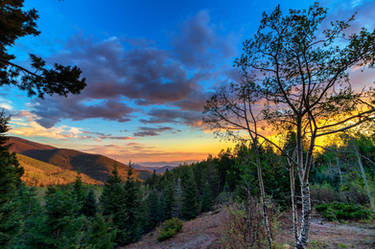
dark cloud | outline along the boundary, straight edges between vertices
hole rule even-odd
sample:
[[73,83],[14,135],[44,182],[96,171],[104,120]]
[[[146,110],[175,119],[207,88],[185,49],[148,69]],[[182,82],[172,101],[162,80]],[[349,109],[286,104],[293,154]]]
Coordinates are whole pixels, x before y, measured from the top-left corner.
[[[215,59],[228,56],[233,52],[232,45],[227,37],[218,34],[215,25],[211,24],[208,12],[202,11],[183,23],[180,30],[171,38],[172,50],[167,50],[154,47],[153,42],[128,38],[122,40],[116,37],[112,37],[100,42],[79,35],[73,38],[67,43],[63,52],[49,59],[64,64],[72,64],[80,66],[87,81],[87,87],[78,95],[67,98],[59,97],[50,97],[45,100],[37,100],[39,105],[34,106],[33,113],[41,117],[36,121],[44,127],[51,127],[62,119],[81,120],[91,118],[100,118],[122,122],[128,121],[132,113],[136,111],[129,103],[133,103],[139,106],[150,105],[161,105],[176,107],[182,109],[178,113],[184,116],[174,116],[171,121],[176,122],[180,121],[186,124],[194,122],[200,114],[202,110],[207,93],[202,93],[202,82],[210,79],[213,75],[204,69],[219,62]],[[159,119],[150,112],[151,118],[147,121],[158,123]],[[171,111],[165,109],[163,113],[170,113]],[[95,103],[90,106],[86,103]]]
[[53,126],[62,119],[81,120],[91,118],[102,118],[108,120],[115,120],[119,122],[125,122],[130,120],[129,116],[134,110],[123,103],[113,99],[105,100],[99,104],[89,105],[84,104],[84,99],[81,100],[78,96],[71,96],[70,98],[58,97],[51,97],[44,100],[39,100],[34,108],[33,113],[40,117],[36,121],[41,125],[47,128],[49,128]]
[[183,23],[179,34],[175,36],[172,42],[176,56],[186,65],[192,67],[210,68],[215,65],[214,60],[223,57],[234,56],[233,39],[227,35],[224,39],[218,35],[215,27],[210,20],[210,16],[208,11],[200,11],[199,13]]
[[202,118],[202,113],[198,112],[190,111],[174,110],[176,109],[170,110],[172,109],[154,109],[147,113],[151,117],[148,119],[141,119],[140,121],[144,123],[152,124],[163,123],[183,123],[187,125],[194,126],[198,126],[201,124]]
[[169,127],[160,127],[156,128],[148,127],[140,127],[137,132],[134,133],[133,136],[143,137],[148,136],[158,136],[161,132],[168,131],[176,131],[173,128]]
[[213,93],[207,92],[194,92],[190,94],[188,98],[175,102],[174,105],[179,107],[183,110],[187,110],[199,112],[203,112],[204,108],[204,106],[207,100],[212,94]]

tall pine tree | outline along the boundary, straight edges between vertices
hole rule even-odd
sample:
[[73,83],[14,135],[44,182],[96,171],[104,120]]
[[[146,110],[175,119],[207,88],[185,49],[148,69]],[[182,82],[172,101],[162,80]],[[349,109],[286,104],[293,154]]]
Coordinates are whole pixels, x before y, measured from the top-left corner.
[[14,153],[10,153],[8,150],[9,146],[5,145],[7,138],[5,136],[9,129],[8,124],[9,117],[5,116],[4,112],[0,112],[0,117],[0,248],[11,248],[15,238],[22,227],[21,217],[19,215],[17,211],[18,204],[16,199],[17,191],[21,184],[20,178],[23,173],[23,168],[19,164]]
[[191,168],[187,168],[183,175],[181,179],[182,191],[182,202],[181,213],[183,218],[187,220],[193,219],[194,218],[198,215],[200,210],[198,196],[198,192],[195,180],[194,181],[193,173]]

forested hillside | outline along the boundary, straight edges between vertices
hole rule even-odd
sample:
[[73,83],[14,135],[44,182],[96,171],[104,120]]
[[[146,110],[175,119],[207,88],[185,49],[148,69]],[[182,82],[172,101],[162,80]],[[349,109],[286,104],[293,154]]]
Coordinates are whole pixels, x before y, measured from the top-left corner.
[[[36,182],[38,186],[42,185],[46,186],[53,182],[70,183],[74,181],[75,177],[74,172],[75,174],[82,173],[84,183],[92,183],[103,184],[109,174],[112,170],[114,165],[117,165],[119,174],[124,179],[126,179],[127,175],[128,166],[124,164],[104,156],[95,154],[90,154],[74,150],[57,148],[48,145],[37,143],[24,139],[16,137],[10,137],[6,144],[10,145],[9,151],[24,155],[23,160],[20,160],[20,164],[25,168],[26,175],[31,176],[37,174],[41,177],[34,180],[28,180],[26,184],[31,184],[32,182]],[[143,181],[151,175],[151,171],[147,170],[135,169],[133,177],[137,178],[138,180]],[[47,175],[51,175],[44,165],[52,165],[56,168],[60,168],[60,172],[65,172],[65,175],[52,173],[54,179],[48,179]],[[26,158],[30,158],[47,164],[38,164],[33,162],[34,167],[30,167],[30,160]],[[45,172],[40,176],[40,170]],[[62,179],[58,179],[61,175]]]

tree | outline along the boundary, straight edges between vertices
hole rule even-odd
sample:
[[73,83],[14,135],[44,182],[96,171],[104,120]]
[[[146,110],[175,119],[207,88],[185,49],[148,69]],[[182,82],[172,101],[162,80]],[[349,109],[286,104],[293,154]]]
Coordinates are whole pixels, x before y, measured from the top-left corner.
[[196,184],[193,177],[192,169],[187,167],[181,179],[182,193],[182,199],[181,214],[184,219],[189,220],[194,218],[198,215],[200,210],[199,209],[198,192]]
[[[270,14],[264,13],[258,30],[252,38],[244,42],[242,56],[235,61],[236,66],[241,70],[241,74],[246,78],[250,77],[260,89],[257,91],[265,96],[261,99],[266,103],[262,113],[265,120],[282,132],[290,130],[296,133],[296,159],[297,175],[301,184],[300,192],[302,200],[302,211],[296,248],[301,249],[307,247],[310,222],[311,207],[309,181],[309,176],[312,168],[317,139],[344,131],[373,120],[375,108],[373,98],[375,92],[371,89],[364,91],[356,91],[352,88],[349,75],[353,67],[373,67],[375,62],[375,32],[370,32],[363,28],[356,34],[347,35],[346,31],[354,17],[348,20],[332,22],[326,29],[320,30],[321,25],[326,18],[327,11],[316,3],[307,10],[289,10],[289,14],[283,15],[279,6]],[[251,131],[282,151],[279,145],[267,138],[264,131]],[[294,157],[288,157],[291,161]]]
[[55,63],[53,68],[46,66],[46,62],[40,57],[30,54],[31,64],[27,67],[22,66],[12,61],[16,59],[16,56],[8,52],[8,48],[13,47],[17,39],[28,35],[32,35],[36,36],[41,33],[37,29],[36,21],[38,18],[37,10],[33,9],[27,11],[23,10],[23,0],[6,0],[1,2],[0,8],[0,85],[14,85],[23,90],[27,91],[29,95],[37,95],[42,98],[46,94],[50,95],[57,94],[67,96],[68,93],[78,94],[86,85],[85,78],[81,78],[81,70],[76,66],[65,66]]
[[49,187],[46,193],[45,200],[46,201],[45,208],[45,212],[40,223],[33,236],[35,238],[31,241],[32,245],[28,248],[54,248],[58,249],[67,248],[77,248],[81,243],[84,236],[86,220],[84,216],[77,217],[79,210],[75,204],[74,197],[70,190],[58,189],[55,187]]
[[136,184],[132,178],[133,170],[129,162],[129,167],[127,175],[127,179],[124,185],[123,208],[124,206],[124,218],[123,222],[127,225],[124,228],[122,236],[122,240],[121,240],[123,244],[127,244],[133,242],[137,240],[139,235],[138,230],[138,221],[137,216],[139,204],[138,199],[138,190]]
[[78,174],[76,177],[76,179],[73,185],[73,189],[72,191],[73,197],[77,206],[78,208],[79,206],[79,214],[81,214],[82,208],[83,205],[86,198],[86,192],[83,185],[82,180],[80,175]]
[[98,208],[97,207],[97,203],[95,195],[93,188],[90,188],[90,189],[86,198],[84,201],[81,211],[82,215],[83,214],[87,217],[95,217]]
[[110,219],[105,219],[102,215],[98,214],[94,219],[91,224],[88,234],[83,244],[85,245],[81,248],[88,249],[94,248],[97,249],[113,249],[114,247],[116,235],[116,230],[111,229],[112,223]]
[[159,223],[161,218],[160,215],[161,211],[161,207],[159,199],[156,190],[152,190],[149,194],[148,198],[146,200],[146,214],[147,218],[146,221],[145,232],[148,232],[152,230]]
[[6,133],[9,129],[8,124],[9,117],[5,116],[4,112],[0,112],[0,117],[0,248],[9,248],[13,243],[15,238],[21,229],[22,225],[21,217],[17,211],[18,204],[17,201],[17,192],[22,183],[20,178],[24,172],[22,166],[21,168],[18,162],[15,153],[10,153],[8,150],[9,145],[4,145],[7,140]]
[[211,188],[208,182],[204,183],[202,198],[201,203],[201,211],[204,212],[210,211],[212,207],[214,200],[212,195]]
[[162,192],[161,198],[162,216],[162,220],[166,220],[171,218],[173,217],[173,213],[176,208],[176,201],[175,192],[175,188],[173,184],[174,183],[174,179],[171,179],[167,184]]
[[[13,85],[22,90],[26,90],[29,96],[36,95],[41,98],[46,94],[50,95],[57,94],[67,96],[68,93],[78,94],[86,85],[85,79],[81,77],[81,70],[75,66],[66,66],[55,64],[53,68],[49,67],[43,59],[30,53],[31,64],[27,67],[15,63],[16,56],[10,53],[8,49],[14,46],[17,39],[31,34],[35,36],[41,33],[37,30],[36,23],[38,17],[36,9],[27,10],[23,10],[23,0],[5,0],[0,2],[0,86],[7,85]],[[1,111],[0,116],[0,204],[0,247],[9,247],[21,227],[19,218],[16,213],[16,192],[20,185],[23,169],[20,167],[14,154],[8,152],[8,147],[3,144],[6,142],[5,134],[8,130],[8,122],[9,118]]]
[[36,189],[33,187],[28,187],[23,184],[21,185],[18,191],[17,199],[19,204],[18,207],[18,211],[23,223],[22,229],[16,239],[15,245],[12,247],[18,249],[25,249],[30,248],[30,242],[34,239],[33,236],[36,232],[35,229],[41,221],[41,216],[42,210],[39,198],[38,198]]
[[[220,136],[225,136],[229,139],[233,139],[238,142],[245,143],[250,140],[250,147],[253,151],[257,171],[257,175],[263,210],[263,217],[269,249],[272,249],[272,244],[271,229],[269,223],[267,212],[266,198],[260,155],[262,149],[262,145],[259,141],[258,123],[261,121],[261,117],[255,112],[256,104],[264,97],[259,88],[250,76],[243,74],[241,81],[232,83],[228,86],[224,86],[218,89],[216,93],[207,101],[205,108],[206,117],[204,120],[211,128],[215,130],[216,134]],[[250,160],[245,160],[249,163],[254,163]]]

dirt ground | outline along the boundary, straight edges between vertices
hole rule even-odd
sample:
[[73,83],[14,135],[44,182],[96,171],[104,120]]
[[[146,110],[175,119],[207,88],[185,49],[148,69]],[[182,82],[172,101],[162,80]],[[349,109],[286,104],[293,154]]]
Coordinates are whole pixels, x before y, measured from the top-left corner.
[[[191,221],[185,222],[182,232],[178,234],[173,238],[162,242],[157,242],[158,229],[144,236],[138,243],[132,244],[121,249],[220,249],[219,240],[220,236],[219,229],[222,212],[219,213],[206,213]],[[375,224],[363,223],[358,223],[338,224],[324,221],[319,215],[314,214],[312,218],[310,234],[310,249],[338,249],[342,248],[363,249],[375,249]],[[294,247],[287,245],[293,245],[293,239],[291,229],[290,215],[285,214],[280,222],[280,231],[277,235],[276,241],[286,249]]]

